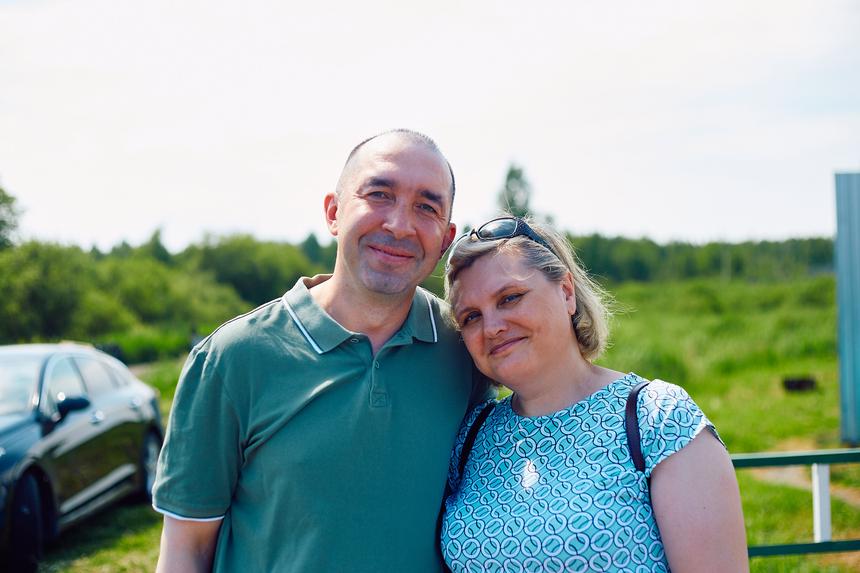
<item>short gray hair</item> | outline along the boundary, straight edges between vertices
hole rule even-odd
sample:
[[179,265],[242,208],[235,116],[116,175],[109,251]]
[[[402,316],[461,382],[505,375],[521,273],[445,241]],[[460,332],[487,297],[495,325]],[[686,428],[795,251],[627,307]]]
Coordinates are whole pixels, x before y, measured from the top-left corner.
[[575,292],[576,310],[571,319],[572,325],[581,354],[589,361],[595,361],[607,347],[609,335],[610,295],[591,278],[579,262],[574,250],[569,241],[550,226],[536,222],[529,217],[522,219],[551,247],[552,252],[537,242],[525,236],[519,236],[496,240],[482,240],[473,235],[466,236],[453,245],[445,275],[445,294],[448,301],[453,304],[451,299],[452,289],[459,273],[484,255],[505,252],[513,252],[520,256],[527,268],[541,271],[549,281],[560,282],[568,271],[572,274]]
[[[451,186],[452,204],[456,191],[456,185],[453,170],[447,158],[442,152],[434,140],[428,136],[420,132],[414,130],[403,128],[396,128],[384,131],[371,136],[365,139],[359,143],[351,150],[343,167],[341,177],[346,173],[358,151],[368,143],[380,137],[394,134],[402,137],[413,143],[423,145],[439,155],[445,162],[448,169],[451,180]],[[336,191],[339,195],[341,192],[341,183],[339,180]]]

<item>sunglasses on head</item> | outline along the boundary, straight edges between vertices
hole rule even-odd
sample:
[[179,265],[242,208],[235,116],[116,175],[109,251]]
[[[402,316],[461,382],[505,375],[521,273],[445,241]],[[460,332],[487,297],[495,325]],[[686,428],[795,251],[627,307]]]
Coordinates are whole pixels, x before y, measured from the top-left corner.
[[465,238],[477,237],[480,241],[492,241],[520,236],[524,236],[539,244],[557,256],[555,252],[546,241],[537,234],[525,221],[518,217],[508,216],[491,220],[476,228],[460,236],[450,248],[446,264],[446,268],[450,268],[450,261],[457,244]]

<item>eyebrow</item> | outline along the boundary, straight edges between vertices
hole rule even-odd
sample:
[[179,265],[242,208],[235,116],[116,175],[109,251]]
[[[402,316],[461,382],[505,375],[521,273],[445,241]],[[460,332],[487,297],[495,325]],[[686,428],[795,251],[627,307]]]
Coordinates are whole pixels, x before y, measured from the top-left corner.
[[493,296],[496,297],[500,296],[504,291],[517,287],[521,287],[521,283],[516,281],[512,281],[505,284],[498,289],[493,293]]
[[[383,177],[372,177],[367,180],[366,187],[381,187],[390,189],[394,189],[396,185],[395,181],[391,179]],[[441,208],[444,208],[445,203],[442,194],[426,189],[422,189],[419,193],[422,197],[436,204]]]
[[394,188],[395,184],[393,180],[388,178],[380,177],[371,177],[366,184],[367,187],[377,187]]
[[441,194],[425,189],[420,191],[420,195],[426,199],[430,201],[435,203],[441,207],[445,206]]
[[[492,297],[496,297],[500,296],[503,292],[512,288],[520,286],[520,284],[515,281],[506,283],[498,289],[492,293]],[[473,306],[466,306],[458,310],[455,303],[452,307],[456,316],[466,310],[470,310],[474,308]]]

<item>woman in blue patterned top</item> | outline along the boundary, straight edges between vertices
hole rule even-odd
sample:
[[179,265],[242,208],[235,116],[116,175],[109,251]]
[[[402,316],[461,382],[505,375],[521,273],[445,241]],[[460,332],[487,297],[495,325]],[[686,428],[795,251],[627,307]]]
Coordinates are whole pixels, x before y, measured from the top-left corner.
[[712,424],[682,388],[656,379],[644,387],[635,402],[644,470],[636,470],[625,433],[625,404],[632,388],[644,380],[634,373],[624,374],[592,364],[606,346],[608,331],[603,292],[578,265],[568,242],[550,228],[509,216],[487,222],[453,245],[446,270],[446,288],[454,319],[479,370],[512,390],[513,395],[498,402],[478,429],[461,476],[458,470],[466,436],[486,404],[479,405],[467,417],[452,456],[450,484],[452,493],[445,501],[441,546],[447,565],[455,572],[498,572],[607,571],[652,572],[714,571],[722,573],[748,570],[744,525],[737,483],[730,459]]

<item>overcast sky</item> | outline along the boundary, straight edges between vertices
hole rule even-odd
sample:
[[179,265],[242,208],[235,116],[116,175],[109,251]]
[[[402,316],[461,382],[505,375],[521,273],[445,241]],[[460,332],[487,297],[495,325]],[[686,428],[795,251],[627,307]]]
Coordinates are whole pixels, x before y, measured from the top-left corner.
[[520,163],[533,186],[533,207],[569,231],[696,242],[833,235],[835,228],[833,172],[860,171],[860,2],[855,0],[777,1],[522,2],[465,0],[340,2],[109,0],[0,0],[0,185],[20,200],[22,237],[108,248],[123,239],[139,244],[159,227],[169,248],[177,250],[209,233],[247,232],[265,239],[300,241],[311,231],[326,241],[321,197],[333,188],[348,150],[367,135],[392,127],[410,127],[434,136],[453,166],[459,183],[454,222],[475,224],[495,214],[495,198],[509,162]]

